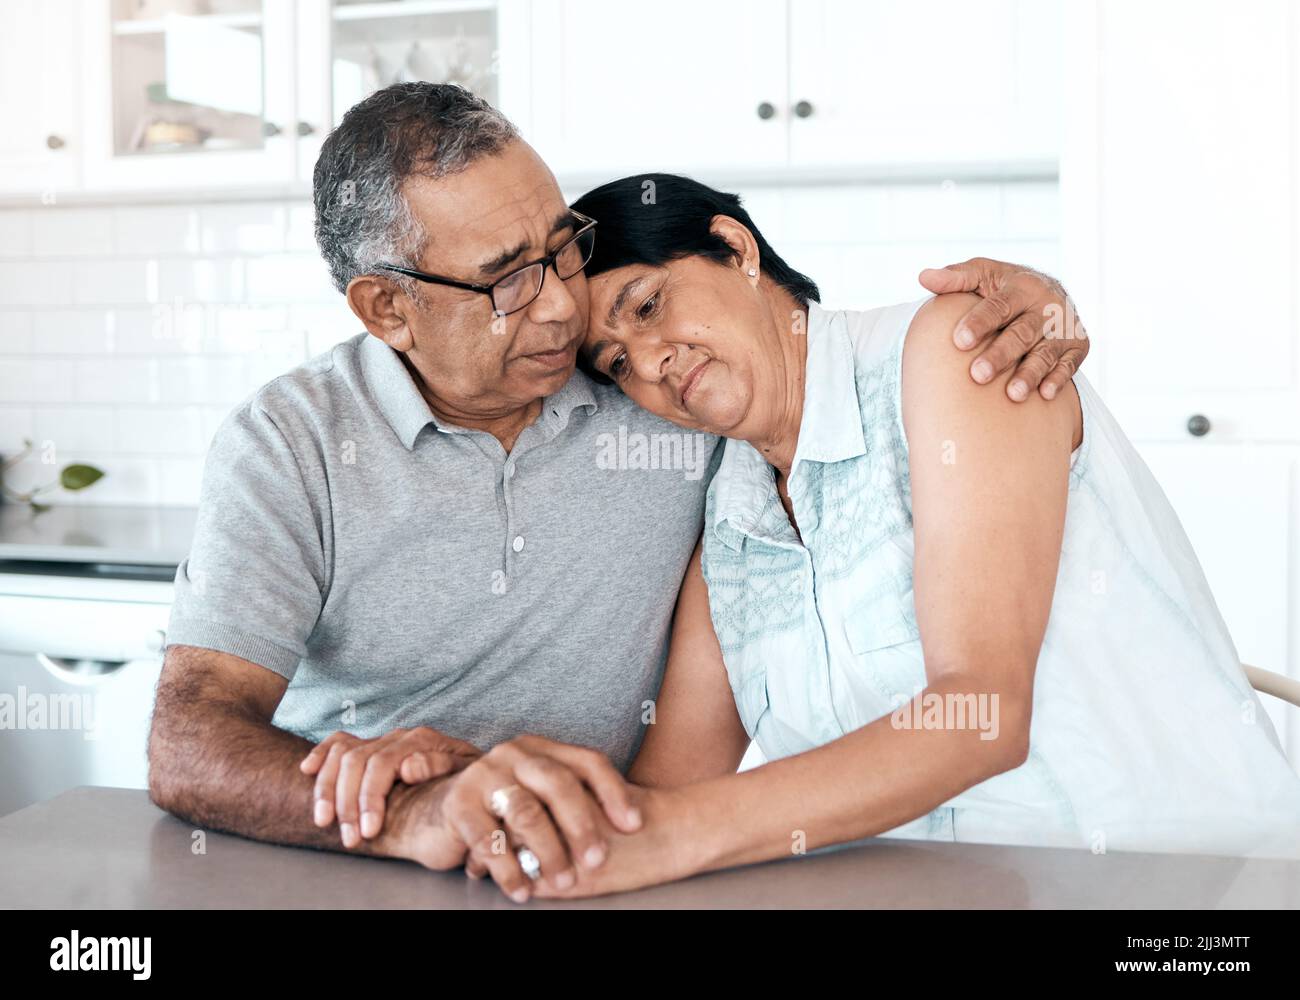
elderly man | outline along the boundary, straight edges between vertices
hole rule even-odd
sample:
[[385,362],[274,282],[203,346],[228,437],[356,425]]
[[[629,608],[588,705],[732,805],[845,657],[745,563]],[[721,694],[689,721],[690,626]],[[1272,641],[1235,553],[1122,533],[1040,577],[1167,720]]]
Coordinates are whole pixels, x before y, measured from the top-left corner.
[[[574,369],[589,309],[584,274],[594,225],[569,210],[549,169],[497,111],[458,87],[414,82],[384,89],[354,107],[324,145],[314,176],[317,237],[332,278],[367,331],[271,382],[231,413],[211,444],[194,547],[180,568],[150,744],[150,791],[156,804],[191,822],[275,843],[353,850],[452,869],[471,856],[517,900],[529,897],[530,881],[510,844],[528,844],[548,882],[562,891],[606,856],[603,829],[635,830],[641,821],[623,776],[653,715],[679,588],[698,537],[714,439],[683,433]],[[929,276],[931,291],[978,289],[987,299],[964,323],[974,336],[1008,325],[975,364],[983,382],[1028,354],[1009,392],[1052,394],[1082,358],[1087,343],[1039,339],[1045,307],[1067,308],[1059,285],[1021,267],[976,261]],[[648,469],[610,470],[600,443],[661,434],[684,458]]]

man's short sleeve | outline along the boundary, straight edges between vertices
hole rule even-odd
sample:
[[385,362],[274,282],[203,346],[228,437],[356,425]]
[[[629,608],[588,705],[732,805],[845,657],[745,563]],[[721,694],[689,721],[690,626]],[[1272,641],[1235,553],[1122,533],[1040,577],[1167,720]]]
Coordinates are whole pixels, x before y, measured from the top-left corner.
[[195,535],[188,558],[178,567],[166,643],[198,646],[237,655],[291,679],[306,651],[306,642],[319,617],[327,588],[320,516],[304,478],[300,460],[282,430],[254,397],[228,416],[217,431],[206,460]]

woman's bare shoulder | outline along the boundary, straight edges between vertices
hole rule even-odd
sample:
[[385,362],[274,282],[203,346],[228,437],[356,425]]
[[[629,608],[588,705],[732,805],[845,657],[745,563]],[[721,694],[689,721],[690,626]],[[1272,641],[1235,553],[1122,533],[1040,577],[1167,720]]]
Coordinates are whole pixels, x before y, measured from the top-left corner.
[[1040,420],[1044,426],[1073,427],[1078,411],[1077,393],[1071,383],[1052,401],[1043,400],[1036,392],[1023,402],[1014,402],[1006,395],[1006,387],[1014,373],[1014,368],[1000,374],[987,384],[976,383],[970,374],[970,366],[979,355],[983,344],[970,351],[958,350],[951,337],[957,323],[981,299],[973,293],[951,293],[933,297],[918,309],[909,327],[903,350],[902,396],[905,419],[919,407],[941,410],[955,418],[978,416],[982,420]]

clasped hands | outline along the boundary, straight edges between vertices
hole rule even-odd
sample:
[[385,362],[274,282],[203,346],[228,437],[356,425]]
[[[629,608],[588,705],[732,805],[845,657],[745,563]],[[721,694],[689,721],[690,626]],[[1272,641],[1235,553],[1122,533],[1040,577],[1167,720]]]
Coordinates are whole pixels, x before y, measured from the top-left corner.
[[482,752],[471,745],[426,727],[396,730],[373,740],[336,732],[312,749],[299,768],[315,778],[312,821],[321,829],[337,824],[343,848],[412,860],[434,870],[464,869],[474,879],[488,874],[509,898],[520,903],[532,897],[590,896],[678,878],[690,872],[684,852],[674,845],[672,816],[682,797],[671,791],[631,786],[601,752],[536,736],[521,736]]

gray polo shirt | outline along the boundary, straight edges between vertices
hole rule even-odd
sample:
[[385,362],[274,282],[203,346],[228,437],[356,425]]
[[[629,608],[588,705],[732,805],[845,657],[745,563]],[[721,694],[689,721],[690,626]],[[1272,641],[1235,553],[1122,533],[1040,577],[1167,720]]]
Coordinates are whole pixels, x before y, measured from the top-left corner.
[[267,384],[228,416],[214,438],[206,462],[196,535],[188,558],[178,569],[167,642],[210,648],[248,659],[290,680],[274,724],[316,741],[339,729],[370,737],[403,726],[427,725],[485,748],[517,734],[533,733],[601,749],[622,769],[631,763],[660,685],[675,598],[699,533],[717,438],[684,431],[643,411],[615,389],[576,373],[521,434],[509,455],[491,435],[446,424],[433,416],[398,354],[371,335],[361,334]]

